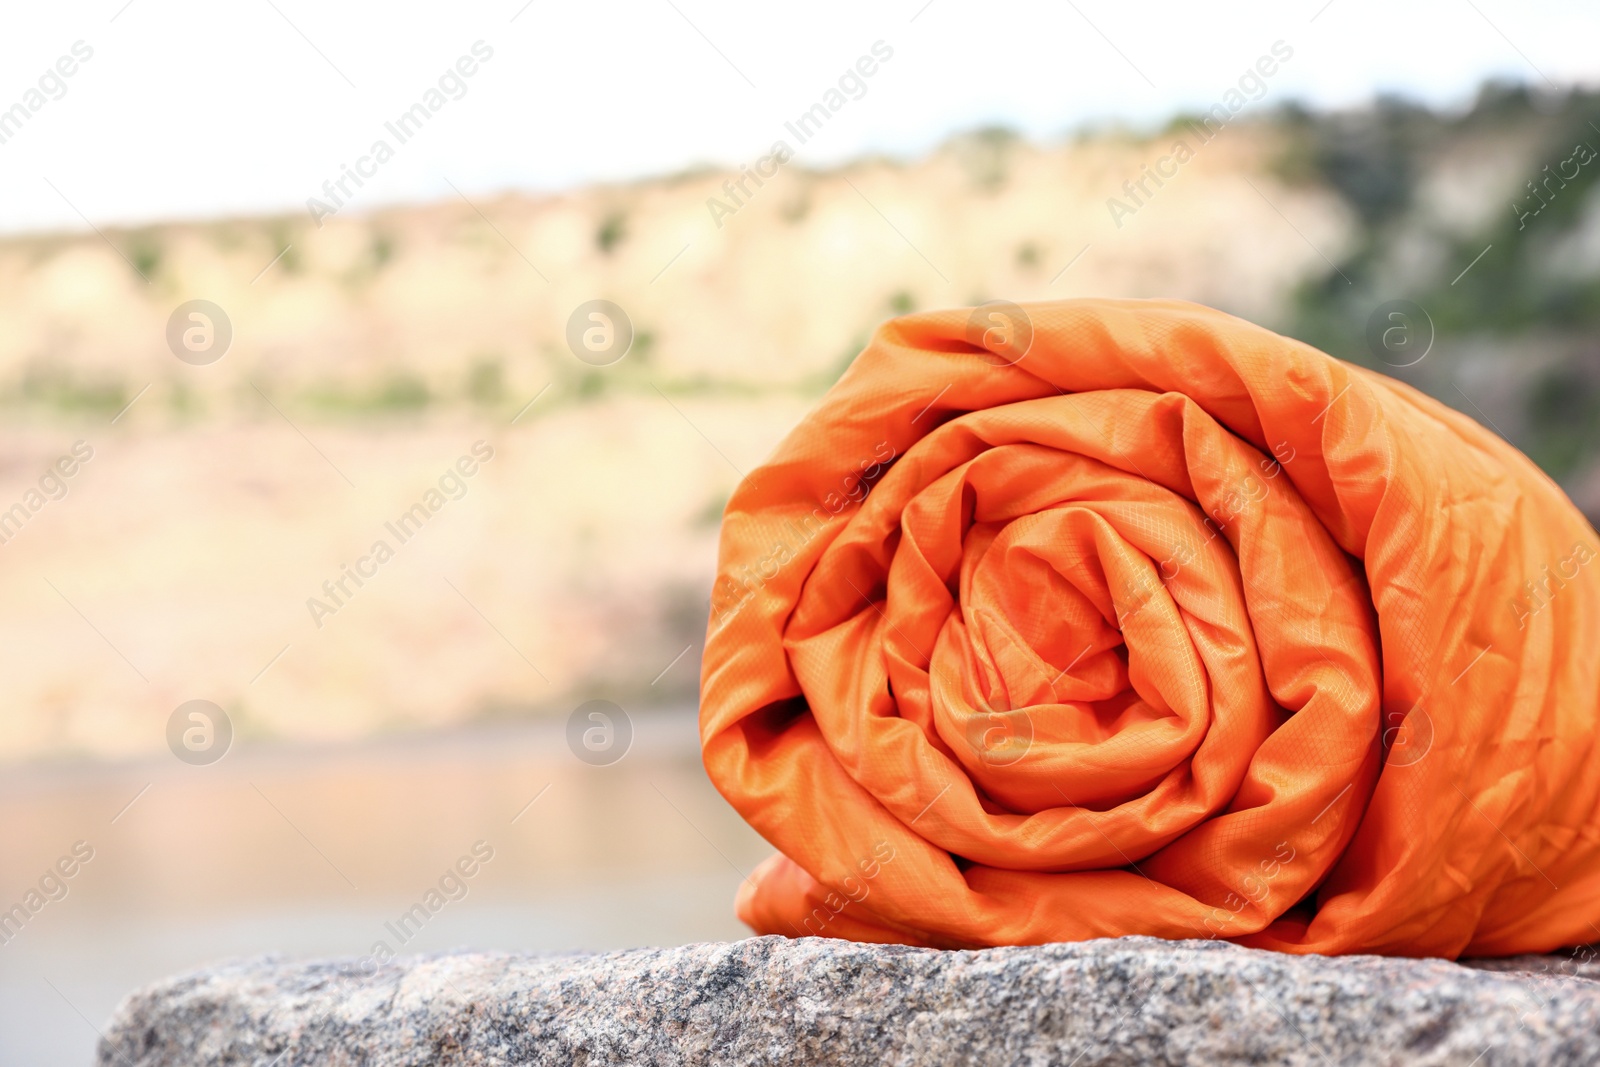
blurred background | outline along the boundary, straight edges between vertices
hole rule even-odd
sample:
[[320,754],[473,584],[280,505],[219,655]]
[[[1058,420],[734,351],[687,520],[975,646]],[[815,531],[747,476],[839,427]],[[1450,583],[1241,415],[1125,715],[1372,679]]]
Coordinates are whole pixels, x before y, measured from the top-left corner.
[[720,512],[732,489],[823,394],[881,321],[925,307],[1080,296],[1179,297],[1218,306],[1405,380],[1478,419],[1531,455],[1592,518],[1600,514],[1600,12],[1574,3],[1241,3],[1222,13],[1175,4],[910,2],[770,8],[688,0],[573,8],[533,2],[317,6],[294,0],[215,5],[113,0],[11,14],[0,53],[0,1064],[84,1064],[114,1004],[136,985],[231,954],[608,949],[742,936],[731,905],[741,878],[770,851],[712,790],[698,763],[695,701]]

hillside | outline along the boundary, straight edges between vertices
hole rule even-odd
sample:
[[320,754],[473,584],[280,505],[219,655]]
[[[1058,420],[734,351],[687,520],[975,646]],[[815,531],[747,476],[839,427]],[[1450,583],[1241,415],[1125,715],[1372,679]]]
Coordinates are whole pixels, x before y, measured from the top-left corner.
[[[991,130],[958,138],[922,161],[866,160],[826,174],[785,166],[727,214],[707,209],[739,175],[710,171],[547,197],[464,198],[364,215],[244,219],[0,240],[0,513],[20,502],[27,516],[0,546],[0,664],[12,713],[0,720],[0,758],[157,750],[176,704],[205,697],[229,709],[242,738],[335,739],[570,708],[598,695],[632,706],[693,700],[721,504],[887,317],[921,307],[1072,296],[1174,296],[1205,302],[1309,339],[1342,357],[1384,365],[1363,339],[1372,310],[1392,298],[1418,301],[1438,329],[1425,360],[1392,372],[1499,427],[1548,467],[1593,515],[1600,511],[1596,429],[1600,363],[1591,328],[1600,308],[1600,216],[1588,164],[1524,227],[1507,207],[1535,177],[1567,160],[1598,104],[1577,96],[1553,113],[1517,90],[1488,89],[1470,114],[1442,116],[1395,104],[1341,116],[1283,110],[1227,125],[1127,215],[1107,208],[1195,129],[1181,118],[1162,132],[1105,131],[1039,146]],[[607,367],[578,360],[565,341],[573,309],[599,297],[623,307],[635,331],[628,355]],[[233,334],[224,356],[198,365],[175,358],[167,333],[175,308],[199,298],[222,308]],[[445,502],[401,543],[388,527],[436,487]],[[81,441],[71,478],[46,472]],[[445,477],[471,455],[472,476]]]

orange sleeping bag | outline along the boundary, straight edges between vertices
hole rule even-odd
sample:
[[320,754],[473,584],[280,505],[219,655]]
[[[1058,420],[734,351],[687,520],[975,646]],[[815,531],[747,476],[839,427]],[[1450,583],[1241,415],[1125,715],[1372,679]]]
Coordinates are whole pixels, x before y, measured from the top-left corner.
[[1220,939],[1292,952],[1502,956],[1600,940],[1600,760],[1594,751],[1600,690],[1600,548],[1595,532],[1551,480],[1501,438],[1413,389],[1217,311],[1170,301],[1075,300],[912,315],[887,323],[820,404],[740,486],[726,508],[702,680],[703,762],[721,794],[779,851],[743,882],[737,914],[758,932],[953,947],[1040,943],[1122,935]]

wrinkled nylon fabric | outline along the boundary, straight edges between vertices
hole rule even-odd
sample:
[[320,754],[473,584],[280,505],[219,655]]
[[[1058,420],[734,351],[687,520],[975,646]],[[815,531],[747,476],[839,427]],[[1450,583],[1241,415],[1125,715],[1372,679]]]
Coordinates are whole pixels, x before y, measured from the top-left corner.
[[969,335],[969,308],[889,321],[831,391],[733,495],[726,509],[702,677],[701,740],[710,780],[778,851],[743,882],[736,911],[757,932],[952,947],[1039,943],[1121,935],[1217,938],[1285,952],[1508,955],[1600,940],[1600,761],[1592,757],[1600,689],[1600,550],[1593,528],[1544,474],[1495,434],[1409,387],[1214,310],[1178,302],[1080,300],[1024,305],[1033,333],[1025,355]]

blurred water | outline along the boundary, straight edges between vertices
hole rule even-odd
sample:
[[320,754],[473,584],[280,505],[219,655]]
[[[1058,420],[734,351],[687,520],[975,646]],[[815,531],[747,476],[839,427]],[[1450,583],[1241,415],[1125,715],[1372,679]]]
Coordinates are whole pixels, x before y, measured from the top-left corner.
[[[534,723],[333,749],[239,747],[211,767],[190,767],[168,756],[136,763],[13,767],[0,774],[0,909],[20,901],[81,840],[94,855],[61,883],[44,880],[55,895],[0,950],[0,1064],[78,1067],[91,1063],[97,1034],[121,997],[145,982],[219,959],[273,951],[294,956],[367,954],[380,939],[403,954],[466,947],[524,950],[605,949],[746,936],[731,911],[740,878],[771,850],[712,789],[699,763],[694,713],[685,710],[635,714],[633,747],[613,766],[587,766],[568,751],[563,722]],[[478,853],[494,852],[467,877],[444,877],[479,842]],[[436,905],[418,929],[396,924],[417,903]]]

